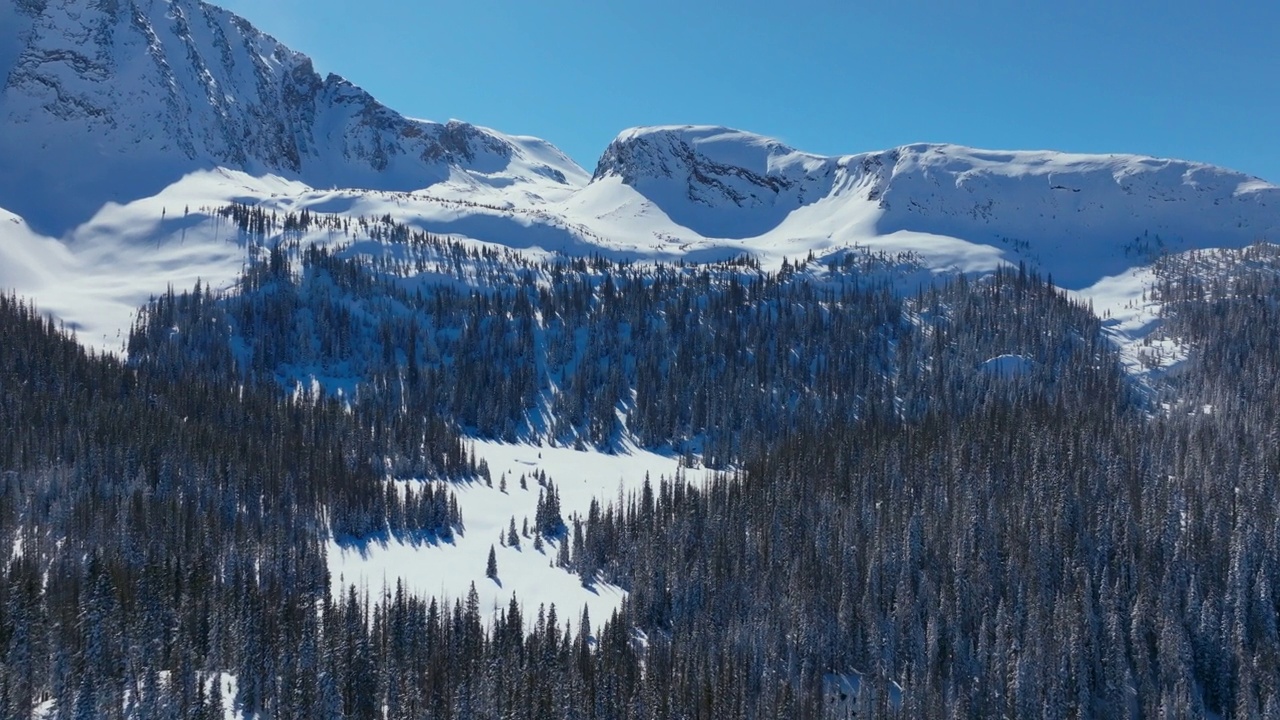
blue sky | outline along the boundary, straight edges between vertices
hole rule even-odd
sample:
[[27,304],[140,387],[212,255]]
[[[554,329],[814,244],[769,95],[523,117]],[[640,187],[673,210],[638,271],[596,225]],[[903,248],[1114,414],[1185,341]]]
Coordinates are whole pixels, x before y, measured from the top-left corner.
[[989,148],[1139,153],[1211,162],[1280,182],[1280,4],[1269,0],[1220,3],[1140,0],[1051,2],[1002,0],[864,2],[648,0],[514,2],[510,0],[221,0],[222,4],[313,59],[320,71],[342,74],[405,115],[440,120],[457,118],[510,133],[541,136],[560,147],[590,170],[608,142],[626,126],[696,122],[725,125],[776,137],[803,150],[831,154],[876,150],[912,142],[951,142]]

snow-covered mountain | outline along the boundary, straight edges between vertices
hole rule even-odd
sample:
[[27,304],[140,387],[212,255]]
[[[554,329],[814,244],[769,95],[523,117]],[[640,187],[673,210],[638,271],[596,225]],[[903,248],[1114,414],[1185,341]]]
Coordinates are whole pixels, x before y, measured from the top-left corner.
[[[1155,256],[1201,248],[1238,248],[1260,240],[1280,241],[1280,186],[1205,164],[1136,156],[978,150],[954,145],[920,144],[861,154],[821,157],[759,135],[715,126],[663,126],[625,130],[605,149],[591,174],[549,143],[453,121],[441,123],[404,117],[337,75],[318,75],[309,60],[230,13],[197,0],[0,0],[0,291],[26,294],[78,330],[83,343],[118,351],[136,308],[167,287],[229,286],[255,248],[218,209],[233,202],[281,213],[304,211],[342,216],[349,223],[319,223],[288,238],[320,244],[370,239],[359,219],[387,217],[412,228],[526,252],[648,260],[720,260],[751,252],[768,268],[785,259],[867,251],[910,257],[901,285],[910,289],[933,274],[989,272],[1003,264],[1025,262],[1094,304],[1137,373],[1153,365],[1137,348],[1158,322],[1158,308],[1145,292]],[[508,519],[535,514],[536,493],[476,486],[461,492],[472,534],[449,547],[382,546],[358,553],[331,548],[335,585],[411,574],[415,589],[462,596]],[[492,443],[477,448],[501,478],[549,469],[566,490],[566,510],[585,513],[592,500],[676,470],[677,458],[637,451],[623,459]],[[588,589],[533,551],[499,544],[505,585],[483,585],[486,607],[516,591],[604,617],[620,596]],[[983,367],[994,376],[1015,375],[1028,367],[1026,358],[1006,354]]]
[[986,272],[1003,263],[1025,262],[1052,275],[1057,283],[1118,310],[1142,294],[1134,282],[1114,282],[1158,254],[1202,247],[1235,247],[1280,236],[1280,188],[1255,178],[1203,164],[1135,156],[985,151],[951,145],[909,145],[885,151],[829,157],[800,152],[776,140],[716,126],[666,126],[625,130],[606,148],[591,176],[551,144],[452,121],[444,124],[406,118],[336,75],[320,77],[306,56],[289,49],[233,14],[196,0],[3,0],[0,4],[0,208],[10,213],[0,223],[0,280],[80,327],[87,341],[111,348],[131,309],[168,285],[225,284],[239,271],[246,250],[212,211],[231,200],[277,210],[391,217],[416,228],[519,249],[639,259],[719,260],[748,252],[775,266],[785,257],[864,251],[909,252],[930,272]]
[[106,201],[125,202],[152,195],[191,171],[220,167],[298,179],[312,186],[407,190],[427,187],[459,175],[474,183],[516,190],[524,180],[552,188],[578,183],[584,174],[571,160],[540,140],[512,137],[457,121],[444,124],[405,118],[337,75],[319,76],[306,56],[288,49],[234,14],[196,0],[124,0],[32,2],[8,0],[0,6],[0,150],[10,171],[0,174],[0,204],[26,217],[35,227],[61,234],[70,222],[85,221]]
[[869,245],[904,245],[945,262],[946,240],[921,242],[920,234],[962,240],[996,250],[1005,261],[1026,261],[1053,273],[1066,287],[1086,287],[1103,274],[1120,272],[1148,253],[1217,245],[1234,246],[1280,235],[1280,188],[1246,175],[1203,164],[1130,155],[1085,155],[1048,152],[988,151],[952,145],[918,144],[877,152],[827,158],[800,152],[769,138],[724,128],[687,126],[631,129],[622,133],[606,150],[589,186],[564,204],[586,224],[608,223],[613,236],[625,236],[644,226],[688,240],[740,240],[753,251],[792,246],[821,249],[856,242]]

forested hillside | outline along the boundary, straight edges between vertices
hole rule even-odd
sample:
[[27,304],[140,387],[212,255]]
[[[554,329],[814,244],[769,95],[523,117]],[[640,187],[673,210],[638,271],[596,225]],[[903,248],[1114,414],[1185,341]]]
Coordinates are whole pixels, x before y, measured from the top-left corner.
[[[1158,38],[1134,34],[1079,63],[1100,26],[1146,26],[1130,7],[1108,25],[1102,8],[997,8],[991,12],[792,13],[764,31],[714,8],[685,7],[675,25],[660,11],[639,38],[685,36],[658,55],[622,52],[614,11],[471,19],[465,2],[414,23],[415,7],[334,5],[349,22],[325,47],[351,50],[368,35],[402,60],[351,66],[383,99],[206,0],[0,0],[0,720],[681,720],[987,718],[1280,720],[1280,247],[1280,186],[1236,169],[1159,155],[1173,153],[1266,168],[1267,149],[1222,130],[1258,97],[1258,57],[1272,48],[1259,7],[1164,18]],[[723,125],[622,126],[630,104],[647,116],[712,115],[724,104],[791,136],[825,153]],[[317,3],[239,3],[248,11],[325,45]],[[420,114],[467,112],[469,92],[491,120],[570,135],[576,147]],[[1021,145],[1138,150],[1156,155],[906,144],[913,136],[995,138]],[[387,32],[354,29],[389,20],[432,40],[399,47]],[[1221,130],[1185,132],[1114,120],[1145,114]],[[844,146],[859,112],[858,135],[883,149]],[[875,66],[849,83],[831,69]],[[1199,81],[1197,112],[1181,112]]]
[[1126,392],[1092,313],[1068,302],[1026,269],[1001,271],[975,285],[962,276],[903,297],[898,279],[919,266],[911,255],[852,252],[821,263],[807,257],[766,272],[747,259],[708,265],[658,265],[563,257],[540,261],[414,231],[387,218],[360,220],[359,240],[330,248],[290,241],[316,226],[345,220],[306,213],[278,218],[238,205],[224,210],[261,249],[235,291],[213,303],[211,295],[164,295],[141,314],[128,343],[131,357],[155,357],[217,373],[310,388],[314,381],[358,395],[361,408],[377,408],[388,423],[440,415],[481,437],[617,448],[625,438],[647,447],[669,446],[719,468],[759,451],[763,442],[819,417],[850,422],[877,414],[915,420],[933,405],[962,415],[997,396],[1038,391],[1125,402]]
[[[942,281],[903,295],[892,280],[912,258],[853,254],[824,265],[804,259],[768,273],[747,260],[715,265],[646,265],[488,253],[382,221],[369,221],[376,247],[327,249],[265,240],[235,292],[170,291],[139,314],[127,362],[91,355],[21,300],[0,299],[1,536],[14,544],[0,587],[0,699],[7,717],[26,717],[34,707],[61,717],[348,717],[564,718],[953,717],[1270,717],[1279,713],[1280,519],[1272,502],[1280,466],[1276,385],[1280,263],[1273,248],[1166,258],[1158,267],[1165,336],[1189,349],[1187,360],[1155,386],[1139,390],[1121,369],[1094,315],[1025,268]],[[330,589],[325,539],[400,536],[445,543],[467,528],[449,487],[487,474],[467,448],[466,435],[571,445],[668,447],[726,472],[704,486],[664,477],[564,524],[535,522],[534,535],[559,540],[560,563],[590,583],[604,579],[630,591],[614,618],[590,618],[577,608],[526,607],[518,597],[493,613],[470,597],[417,597],[399,587]],[[389,477],[420,478],[406,499]]]

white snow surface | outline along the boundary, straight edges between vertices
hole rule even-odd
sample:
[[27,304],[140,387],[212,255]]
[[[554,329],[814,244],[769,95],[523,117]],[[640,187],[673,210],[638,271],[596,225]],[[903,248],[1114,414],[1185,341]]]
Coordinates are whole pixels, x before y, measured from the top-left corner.
[[[524,607],[524,616],[530,627],[537,618],[537,605],[555,605],[559,621],[575,623],[585,605],[595,628],[608,619],[626,595],[621,588],[599,581],[585,588],[579,576],[554,566],[558,544],[548,541],[541,552],[533,549],[533,537],[521,537],[520,548],[501,546],[498,535],[505,535],[513,517],[519,532],[526,517],[532,527],[540,488],[532,475],[543,470],[559,491],[563,518],[572,530],[572,516],[576,514],[585,519],[593,498],[603,506],[639,491],[647,475],[656,491],[661,477],[672,479],[678,470],[686,481],[696,485],[703,483],[710,473],[702,469],[680,469],[677,458],[634,448],[616,455],[558,447],[511,444],[476,440],[474,450],[490,467],[493,487],[481,482],[453,485],[466,530],[451,543],[413,545],[394,541],[351,548],[331,541],[327,550],[333,593],[344,593],[351,584],[374,593],[394,591],[399,580],[407,590],[430,596],[465,600],[472,583],[477,588],[483,616],[490,620],[496,607],[505,609],[513,593]],[[498,571],[497,581],[487,578],[485,572],[490,546],[495,548]],[[500,490],[500,478],[506,474],[507,491]],[[527,489],[520,489],[519,476],[526,475]]]
[[0,205],[23,216],[43,232],[60,235],[92,216],[106,201],[124,203],[155,194],[189,172],[222,167],[301,180],[312,186],[407,190],[444,183],[548,198],[585,180],[585,173],[558,150],[539,140],[506,135],[458,121],[443,123],[405,118],[337,75],[318,76],[309,58],[286,47],[233,14],[198,0],[157,0],[145,3],[68,0],[48,3],[9,3],[0,19],[0,153],[9,171],[0,174]]
[[1095,314],[1102,320],[1103,328],[1118,349],[1121,362],[1129,373],[1144,380],[1152,374],[1172,370],[1186,357],[1187,349],[1169,340],[1152,341],[1162,323],[1161,316],[1162,304],[1151,297],[1150,291],[1156,284],[1158,279],[1151,266],[1139,266],[1116,275],[1102,278],[1089,287],[1070,294],[1079,301],[1092,303]]
[[[919,146],[859,156],[819,159],[745,133],[720,132],[712,149],[720,164],[731,154],[728,138],[741,137],[742,163],[775,175],[719,164],[701,164],[696,149],[668,154],[669,147],[647,146],[644,164],[628,165],[628,138],[684,138],[674,131],[628,131],[606,151],[594,178],[581,186],[541,187],[537,176],[499,188],[494,176],[454,169],[447,180],[416,190],[323,189],[294,177],[218,167],[187,172],[152,194],[99,206],[91,216],[55,235],[37,230],[10,208],[0,218],[0,284],[28,296],[78,329],[86,343],[114,351],[136,305],[169,287],[188,288],[199,278],[218,288],[231,284],[245,259],[246,246],[213,211],[232,200],[286,213],[303,209],[352,217],[390,217],[420,230],[532,252],[648,260],[720,260],[750,252],[775,269],[785,259],[858,250],[911,253],[933,273],[987,273],[1004,264],[1026,263],[1095,305],[1123,309],[1116,293],[1140,297],[1143,270],[1162,254],[1280,239],[1280,188],[1210,166],[1123,156],[1070,156],[1047,153],[993,153],[946,146]],[[1125,333],[1143,326],[1136,317],[1120,322]],[[550,147],[522,139],[525,148]]]
[[[799,151],[773,139],[725,127],[678,125],[625,129],[604,151],[592,176],[543,139],[506,134],[454,120],[442,123],[404,117],[336,75],[318,76],[310,61],[231,13],[196,0],[157,0],[147,4],[70,1],[6,4],[0,12],[0,191],[0,286],[31,296],[99,348],[117,350],[134,306],[169,287],[188,288],[197,277],[218,288],[233,282],[247,250],[210,211],[232,200],[271,209],[391,217],[419,229],[533,252],[648,260],[718,261],[751,252],[770,268],[787,258],[860,250],[913,253],[932,272],[981,274],[1007,263],[1025,263],[1085,299],[1115,300],[1115,293],[1160,254],[1280,240],[1280,186],[1201,163],[1128,155],[1089,155],[1039,151],[991,151],[944,144],[915,144],[877,152],[827,157]],[[1121,321],[1120,335],[1141,326],[1141,317]]]

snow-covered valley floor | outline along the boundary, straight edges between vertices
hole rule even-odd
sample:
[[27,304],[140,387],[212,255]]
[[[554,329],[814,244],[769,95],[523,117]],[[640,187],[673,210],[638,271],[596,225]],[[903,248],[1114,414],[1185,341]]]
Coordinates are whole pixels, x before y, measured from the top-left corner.
[[[556,606],[559,618],[576,620],[585,604],[594,624],[606,620],[626,595],[622,589],[599,581],[585,588],[579,577],[555,565],[558,541],[546,542],[541,552],[533,548],[533,536],[521,536],[519,548],[501,545],[513,517],[519,532],[526,518],[532,527],[540,489],[534,474],[543,471],[559,492],[563,517],[571,530],[575,513],[585,519],[593,498],[604,504],[640,490],[647,475],[656,488],[660,478],[672,478],[679,472],[691,484],[703,483],[710,474],[707,470],[680,468],[679,458],[630,447],[626,454],[611,455],[592,450],[576,451],[571,448],[514,444],[478,440],[474,442],[475,454],[489,464],[493,487],[482,481],[450,486],[457,497],[466,529],[450,543],[412,544],[391,540],[354,547],[331,541],[327,550],[333,593],[344,592],[352,584],[373,592],[393,592],[398,581],[415,594],[454,599],[465,598],[474,582],[484,614],[491,617],[494,607],[506,607],[513,593],[526,609],[525,616],[532,624],[539,604]],[[498,572],[496,581],[485,576],[489,547],[495,548]],[[526,488],[521,488],[520,476],[524,475]],[[505,475],[506,490],[499,489]]]

